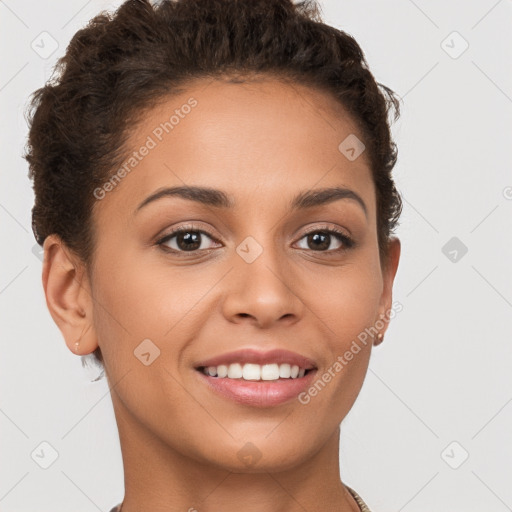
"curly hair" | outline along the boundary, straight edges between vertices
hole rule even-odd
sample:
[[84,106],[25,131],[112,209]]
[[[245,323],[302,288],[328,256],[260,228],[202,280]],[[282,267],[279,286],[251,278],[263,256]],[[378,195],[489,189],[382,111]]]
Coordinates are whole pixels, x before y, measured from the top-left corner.
[[[323,22],[316,0],[307,0],[295,3],[291,0],[164,0],[157,3],[146,0],[126,0],[114,13],[102,12],[75,34],[47,84],[33,93],[27,116],[29,133],[24,156],[29,164],[29,177],[33,182],[35,201],[32,211],[32,229],[37,242],[42,246],[46,237],[54,232],[90,268],[94,252],[95,233],[91,215],[96,202],[93,190],[107,181],[128,153],[125,144],[132,124],[141,113],[174,93],[182,92],[187,83],[194,79],[226,77],[238,82],[253,76],[269,75],[329,92],[350,114],[363,136],[376,190],[378,244],[382,264],[387,265],[387,245],[401,215],[402,201],[391,176],[397,157],[397,148],[391,137],[388,113],[393,108],[395,121],[400,115],[399,101],[392,90],[376,81],[369,69],[363,51],[352,36]],[[99,346],[93,354],[101,365],[103,358]]]

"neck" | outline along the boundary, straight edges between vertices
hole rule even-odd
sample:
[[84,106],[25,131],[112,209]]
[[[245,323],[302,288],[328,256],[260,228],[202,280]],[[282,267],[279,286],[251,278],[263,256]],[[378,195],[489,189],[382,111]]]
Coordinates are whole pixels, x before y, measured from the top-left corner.
[[339,471],[339,427],[330,437],[318,453],[289,470],[276,472],[271,471],[236,473],[183,455],[158,438],[127,413],[125,408],[120,415],[121,404],[117,403],[116,418],[119,430],[124,469],[125,496],[121,512],[162,512],[177,511],[200,512],[212,511],[237,512],[241,509],[245,512],[310,512],[330,510],[338,512],[358,512],[360,509],[341,481]]

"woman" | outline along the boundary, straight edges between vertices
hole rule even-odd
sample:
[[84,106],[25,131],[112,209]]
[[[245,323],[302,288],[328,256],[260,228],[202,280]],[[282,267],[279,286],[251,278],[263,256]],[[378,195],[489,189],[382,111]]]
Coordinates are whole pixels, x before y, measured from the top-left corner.
[[387,119],[391,106],[398,118],[398,102],[391,90],[376,82],[355,39],[323,23],[314,2],[294,4],[289,0],[188,0],[151,2],[127,0],[114,15],[100,14],[74,36],[52,80],[34,94],[26,156],[34,184],[33,230],[44,251],[43,282],[48,308],[71,350],[82,356],[93,353],[106,372],[119,431],[125,476],[125,498],[113,511],[350,511],[369,510],[360,496],[339,479],[339,426],[355,401],[363,383],[373,345],[381,342],[393,312],[392,289],[400,254],[400,241],[392,235],[403,206],[390,174],[398,156]]

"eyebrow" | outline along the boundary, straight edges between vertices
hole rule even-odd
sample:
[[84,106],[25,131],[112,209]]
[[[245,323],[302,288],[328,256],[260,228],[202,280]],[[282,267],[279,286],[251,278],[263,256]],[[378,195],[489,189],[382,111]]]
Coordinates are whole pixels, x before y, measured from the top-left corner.
[[[206,205],[218,208],[233,208],[235,204],[234,200],[223,191],[206,187],[192,186],[178,186],[176,187],[167,187],[159,189],[141,202],[134,212],[135,214],[141,209],[150,203],[165,197],[178,197],[200,203]],[[327,188],[308,190],[299,193],[290,201],[290,210],[302,210],[328,204],[341,199],[348,199],[355,200],[364,211],[366,218],[368,214],[366,205],[363,200],[357,193],[350,189],[342,187]]]

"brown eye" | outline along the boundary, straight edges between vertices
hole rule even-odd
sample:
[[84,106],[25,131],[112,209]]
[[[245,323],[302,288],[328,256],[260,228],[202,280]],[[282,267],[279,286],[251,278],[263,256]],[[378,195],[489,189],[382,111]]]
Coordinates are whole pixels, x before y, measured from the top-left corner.
[[[347,249],[353,246],[353,241],[346,235],[336,230],[330,229],[323,229],[321,230],[311,231],[304,236],[301,240],[305,240],[306,247],[299,247],[302,249],[309,249],[318,252],[335,252],[341,250]],[[335,246],[333,249],[331,246],[335,241]]]
[[159,240],[157,243],[177,252],[192,252],[200,250],[204,250],[212,248],[212,247],[208,245],[207,239],[214,240],[209,234],[202,230],[187,228],[181,228],[172,232]]

